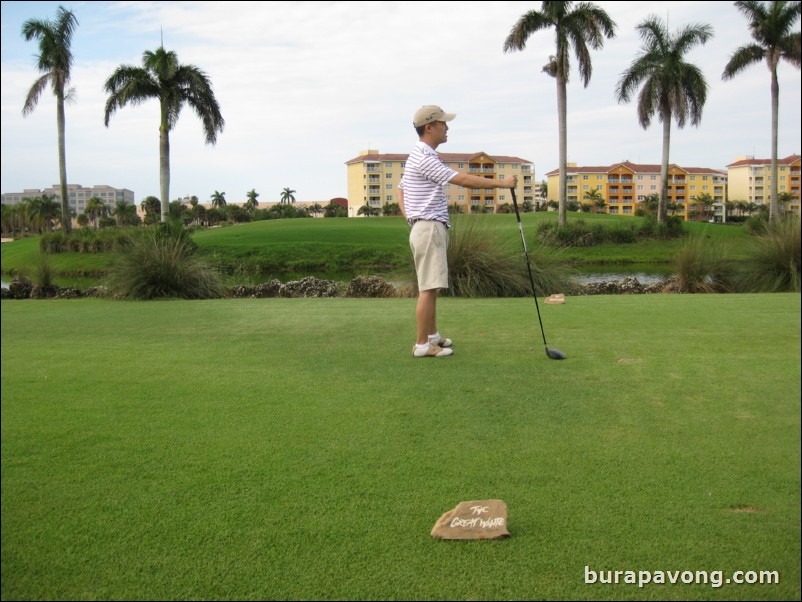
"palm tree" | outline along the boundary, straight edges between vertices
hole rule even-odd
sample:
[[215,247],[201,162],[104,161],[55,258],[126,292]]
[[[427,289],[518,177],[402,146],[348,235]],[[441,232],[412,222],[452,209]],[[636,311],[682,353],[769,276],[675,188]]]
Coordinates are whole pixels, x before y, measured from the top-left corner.
[[59,165],[59,175],[61,198],[62,227],[67,234],[71,231],[71,222],[67,186],[66,163],[65,122],[64,102],[71,97],[72,90],[66,88],[70,81],[73,56],[71,50],[72,37],[78,22],[72,11],[68,11],[62,6],[58,6],[55,22],[30,18],[22,25],[22,34],[26,41],[36,38],[39,42],[39,54],[37,58],[37,68],[43,75],[34,82],[27,95],[22,112],[24,117],[33,112],[44,89],[49,83],[56,98]]
[[122,226],[129,225],[133,225],[137,224],[138,217],[137,215],[136,206],[122,199],[116,202],[113,213],[118,225]]
[[570,74],[569,52],[572,46],[578,62],[580,77],[585,87],[589,84],[592,68],[588,45],[595,50],[602,49],[605,38],[615,38],[615,24],[603,9],[589,2],[581,2],[572,10],[573,1],[542,1],[542,11],[533,10],[523,14],[513,27],[504,44],[504,52],[523,50],[529,37],[537,31],[554,27],[556,39],[556,53],[542,70],[556,78],[559,130],[559,203],[558,226],[564,226],[566,218],[567,174],[567,95],[566,87]]
[[769,223],[776,223],[779,216],[779,208],[777,191],[778,175],[777,155],[778,151],[778,122],[779,88],[777,73],[777,66],[782,58],[795,67],[800,68],[801,33],[791,31],[802,12],[802,3],[773,0],[769,2],[749,1],[738,1],[734,3],[740,12],[750,20],[749,28],[755,43],[742,46],[733,53],[723,72],[722,79],[726,80],[730,79],[750,65],[765,60],[771,73],[771,119],[772,129],[770,182],[770,204]]
[[643,41],[641,52],[619,79],[616,92],[619,103],[630,101],[638,87],[643,84],[638,100],[637,112],[640,124],[644,129],[648,128],[654,115],[663,123],[663,133],[661,176],[661,190],[657,216],[658,222],[663,222],[666,215],[668,191],[668,169],[670,142],[671,118],[675,119],[679,128],[683,128],[689,119],[692,125],[698,126],[701,121],[702,112],[706,99],[708,86],[700,69],[684,60],[683,56],[697,44],[705,44],[713,35],[712,27],[707,24],[696,24],[683,27],[673,36],[658,17],[650,16],[636,27]]
[[143,220],[146,225],[154,223],[159,221],[162,207],[162,205],[159,199],[153,196],[149,196],[141,201],[140,206],[145,214],[144,220]]
[[214,208],[222,208],[226,206],[227,202],[225,198],[225,192],[221,192],[215,191],[211,196],[211,206]]
[[280,203],[294,203],[296,199],[295,200],[294,194],[297,192],[287,187],[283,189],[280,199]]
[[108,208],[104,202],[99,197],[93,197],[87,200],[84,212],[89,219],[93,220],[96,230],[99,230],[99,218],[108,216]]
[[603,213],[606,203],[602,194],[599,189],[591,189],[593,190],[586,191],[584,195],[584,199],[590,201],[590,204],[598,209],[600,213]]
[[698,204],[696,205],[701,205],[701,211],[702,219],[708,219],[708,215],[712,216],[714,211],[713,208],[715,201],[713,197],[708,193],[703,193],[697,196],[691,197],[691,200],[693,200]]
[[249,212],[251,212],[257,208],[259,204],[257,198],[260,195],[253,189],[247,193],[247,200],[245,204],[244,203],[244,208]]
[[30,216],[40,230],[45,228],[49,231],[53,231],[53,221],[58,219],[61,209],[58,203],[50,196],[46,194],[42,194],[41,196],[31,199],[29,211]]
[[185,102],[196,112],[202,123],[207,144],[216,144],[217,134],[223,130],[224,122],[209,79],[203,71],[194,65],[181,65],[175,52],[160,47],[155,52],[144,51],[142,68],[122,64],[105,83],[105,89],[109,96],[106,103],[104,122],[107,127],[111,116],[117,109],[130,103],[136,105],[154,97],[160,102],[160,141],[159,146],[160,162],[161,221],[166,223],[169,211],[170,163],[169,133],[175,126]]
[[371,206],[369,202],[365,202],[367,203],[358,209],[358,215],[363,215],[367,217],[380,215],[380,208]]

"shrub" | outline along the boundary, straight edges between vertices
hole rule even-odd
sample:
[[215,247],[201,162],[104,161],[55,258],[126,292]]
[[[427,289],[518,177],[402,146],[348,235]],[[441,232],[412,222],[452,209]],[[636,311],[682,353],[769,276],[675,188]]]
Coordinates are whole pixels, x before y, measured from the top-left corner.
[[524,265],[520,257],[514,254],[509,243],[501,243],[496,234],[488,229],[487,224],[471,217],[456,215],[452,221],[453,226],[450,233],[448,250],[449,284],[448,295],[462,297],[494,297],[521,296],[526,294],[526,280],[521,268]]
[[54,272],[46,254],[40,253],[38,257],[35,272],[35,280],[39,287],[48,289],[54,286]]
[[668,282],[664,290],[668,292],[693,293],[706,293],[723,292],[729,289],[732,281],[731,264],[726,260],[724,247],[717,243],[711,243],[701,236],[694,236],[684,241],[675,258],[676,273]]
[[182,230],[163,225],[154,229],[150,229],[120,248],[107,280],[107,287],[115,297],[136,300],[163,298],[201,299],[223,297],[225,290],[220,274],[195,254],[196,246]]
[[[450,286],[446,294],[457,297],[516,297],[532,295],[523,252],[519,239],[501,240],[496,232],[488,229],[487,222],[478,221],[468,216],[455,216],[450,236],[448,255]],[[573,271],[560,260],[557,252],[533,244],[529,250],[530,265],[538,295],[572,290],[576,287],[570,276]]]
[[767,226],[765,234],[756,238],[746,258],[738,263],[735,278],[735,289],[742,292],[800,292],[800,271],[802,264],[800,234],[800,219],[795,216],[789,216],[772,226]]
[[554,247],[587,247],[599,244],[604,238],[604,228],[599,224],[590,227],[581,219],[569,221],[564,227],[559,227],[556,222],[544,222],[537,228],[538,238],[542,244]]

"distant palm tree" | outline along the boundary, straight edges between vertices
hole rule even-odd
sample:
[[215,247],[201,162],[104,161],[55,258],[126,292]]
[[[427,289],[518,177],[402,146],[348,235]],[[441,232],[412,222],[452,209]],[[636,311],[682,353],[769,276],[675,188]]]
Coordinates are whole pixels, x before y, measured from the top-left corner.
[[259,204],[257,198],[260,195],[253,189],[247,193],[247,200],[243,207],[248,211],[251,212],[257,208]]
[[160,200],[153,196],[148,196],[140,202],[140,206],[145,214],[144,221],[145,224],[151,224],[159,221],[162,207]]
[[25,117],[34,110],[45,87],[50,84],[56,98],[59,165],[59,176],[61,196],[62,228],[68,234],[71,230],[71,224],[66,168],[65,117],[64,104],[71,96],[72,90],[67,88],[71,78],[71,69],[73,58],[71,47],[72,36],[78,23],[74,13],[58,6],[55,22],[29,18],[22,26],[22,34],[27,42],[35,38],[39,41],[39,54],[37,58],[37,68],[43,74],[29,90],[22,112]]
[[606,203],[602,194],[600,190],[596,189],[588,190],[584,195],[584,199],[590,201],[590,204],[598,209],[600,213],[603,213],[606,206]]
[[566,88],[570,71],[569,52],[572,46],[578,62],[580,77],[585,87],[589,84],[592,68],[588,45],[597,50],[603,47],[605,37],[609,39],[615,37],[615,23],[602,8],[588,2],[581,2],[572,10],[573,1],[542,1],[542,11],[532,10],[522,15],[513,27],[504,44],[504,52],[523,50],[529,37],[535,32],[554,27],[556,40],[556,53],[542,70],[556,79],[559,129],[559,203],[558,226],[564,226],[566,218],[567,178],[567,93]]
[[225,198],[225,192],[221,192],[215,191],[211,196],[211,206],[214,208],[222,208],[226,206],[227,202]]
[[372,206],[366,202],[366,204],[362,206],[358,209],[358,215],[363,215],[367,217],[374,216],[378,216],[381,210],[377,207]]
[[99,218],[108,216],[108,208],[105,203],[98,197],[91,197],[87,202],[84,211],[88,218],[94,222],[95,230],[99,229]]
[[113,213],[118,225],[122,226],[129,225],[134,225],[138,223],[138,219],[136,206],[122,199],[116,202]]
[[691,197],[691,200],[695,201],[697,205],[701,205],[701,215],[703,220],[708,218],[708,216],[712,217],[713,213],[713,208],[715,201],[713,197],[708,193],[703,193],[697,196]]
[[666,216],[668,192],[668,173],[671,121],[673,117],[681,129],[689,119],[692,125],[699,125],[706,100],[708,86],[700,68],[683,60],[684,55],[697,44],[705,44],[713,35],[713,28],[707,24],[696,24],[683,27],[673,36],[657,16],[650,16],[636,27],[643,41],[641,52],[619,79],[616,92],[619,103],[629,102],[639,86],[643,84],[637,107],[639,122],[644,129],[648,128],[654,115],[663,123],[663,131],[660,199],[657,214],[657,222],[663,222]]
[[755,43],[742,46],[733,53],[723,72],[722,79],[729,80],[749,66],[765,60],[771,73],[771,106],[772,130],[770,179],[770,202],[769,223],[776,223],[779,216],[778,189],[778,165],[777,161],[778,145],[778,122],[779,88],[777,73],[777,67],[781,59],[800,69],[801,60],[801,34],[792,30],[802,11],[802,3],[773,0],[769,2],[747,1],[735,1],[735,5],[750,21],[749,28]]
[[216,143],[218,133],[223,131],[224,121],[212,89],[211,81],[203,71],[194,65],[181,65],[175,52],[160,47],[155,51],[146,51],[143,55],[143,68],[121,64],[105,83],[105,89],[109,96],[106,103],[104,122],[107,127],[111,116],[117,109],[130,103],[136,105],[150,98],[158,99],[160,104],[160,142],[159,147],[160,165],[161,221],[166,223],[169,211],[170,163],[169,133],[174,128],[185,102],[193,109],[201,120],[207,144]]
[[294,203],[296,199],[294,195],[297,192],[287,187],[283,189],[280,199],[280,203],[288,203],[286,204]]
[[35,221],[40,229],[46,229],[49,231],[53,231],[53,221],[58,220],[61,213],[61,209],[58,203],[50,196],[46,194],[42,195],[31,200],[29,213],[32,220]]

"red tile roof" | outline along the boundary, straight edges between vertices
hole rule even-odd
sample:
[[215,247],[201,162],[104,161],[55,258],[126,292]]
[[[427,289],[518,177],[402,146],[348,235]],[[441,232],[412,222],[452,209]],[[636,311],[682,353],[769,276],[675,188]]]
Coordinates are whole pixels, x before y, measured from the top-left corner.
[[[444,163],[469,162],[475,160],[481,156],[485,156],[496,163],[516,163],[531,164],[531,161],[517,157],[510,156],[490,155],[482,151],[473,153],[437,153]],[[372,153],[359,156],[346,162],[347,165],[362,162],[406,161],[410,154],[382,154]]]
[[[753,159],[746,159],[737,161],[726,166],[729,168],[732,167],[737,167],[753,165],[771,165],[771,159]],[[782,159],[778,159],[778,164],[787,165],[800,161],[800,154],[794,154]]]
[[[661,172],[661,164],[636,164],[626,161],[606,166],[567,166],[567,172],[572,174],[591,173],[608,173],[620,167],[624,167],[635,173],[647,173],[652,174]],[[719,173],[726,176],[726,171],[718,169],[698,167],[683,167],[671,162],[669,169],[673,167],[688,173],[701,173],[705,174],[714,173]],[[545,174],[547,176],[559,174],[559,167]]]

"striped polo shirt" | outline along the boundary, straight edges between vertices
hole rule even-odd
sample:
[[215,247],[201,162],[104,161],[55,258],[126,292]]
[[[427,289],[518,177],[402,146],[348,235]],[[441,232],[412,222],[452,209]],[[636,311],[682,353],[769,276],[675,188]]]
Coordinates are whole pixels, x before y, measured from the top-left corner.
[[458,172],[450,168],[443,163],[433,148],[419,140],[406,161],[404,174],[398,186],[404,191],[404,206],[408,220],[416,219],[433,220],[440,221],[450,228],[444,185],[450,181]]

